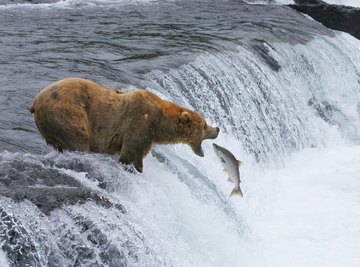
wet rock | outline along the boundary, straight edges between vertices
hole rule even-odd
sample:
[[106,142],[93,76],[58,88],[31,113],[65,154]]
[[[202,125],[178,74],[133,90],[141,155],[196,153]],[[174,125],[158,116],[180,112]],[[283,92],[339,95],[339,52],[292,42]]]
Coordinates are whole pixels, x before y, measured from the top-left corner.
[[360,8],[356,8],[352,7],[336,5],[331,5],[319,0],[295,0],[296,4],[288,5],[292,8],[298,11],[306,14],[310,16],[324,25],[329,28],[335,30],[343,31],[348,33],[359,39],[360,39]]
[[[102,224],[96,224],[91,216],[86,215],[87,205],[98,207],[102,210],[109,209],[118,214],[124,215],[126,211],[123,205],[115,202],[102,194],[103,192],[95,187],[97,181],[96,177],[87,177],[88,173],[82,172],[91,168],[91,164],[73,166],[75,170],[62,168],[47,158],[26,155],[2,153],[0,159],[0,247],[5,253],[10,266],[127,266],[128,250],[132,251],[131,248],[115,246],[102,228]],[[38,227],[37,222],[33,222],[35,217],[40,221],[44,218],[45,223],[54,222],[49,228],[45,229]],[[94,184],[94,188],[86,186],[87,179]],[[85,180],[85,185],[77,179],[78,175]],[[21,212],[32,214],[39,214],[29,217]],[[35,205],[40,211],[33,212],[35,207],[28,202]],[[27,207],[28,208],[12,209],[17,206]],[[78,211],[84,211],[85,215],[78,213]],[[64,217],[64,221],[60,220]]]
[[85,187],[77,180],[73,177],[63,172],[55,167],[42,165],[37,163],[25,162],[20,159],[11,161],[11,163],[0,166],[1,171],[3,175],[0,174],[0,196],[8,197],[17,202],[20,202],[27,199],[37,206],[45,215],[49,215],[50,212],[65,205],[85,204],[88,201],[93,201],[99,205],[106,208],[114,207],[124,213],[126,212],[124,207],[120,203],[112,204],[110,200],[103,196],[98,192]]

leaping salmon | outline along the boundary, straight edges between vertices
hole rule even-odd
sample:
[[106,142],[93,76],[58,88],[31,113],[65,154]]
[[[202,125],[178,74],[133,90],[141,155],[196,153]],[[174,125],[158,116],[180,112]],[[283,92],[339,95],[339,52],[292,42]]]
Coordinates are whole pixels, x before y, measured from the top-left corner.
[[242,162],[236,159],[234,155],[228,150],[214,143],[213,142],[213,147],[216,154],[220,160],[221,163],[224,168],[224,170],[229,176],[228,181],[233,182],[234,184],[234,188],[231,193],[230,197],[234,195],[239,195],[243,198],[243,194],[240,187],[240,176],[239,167],[241,166]]

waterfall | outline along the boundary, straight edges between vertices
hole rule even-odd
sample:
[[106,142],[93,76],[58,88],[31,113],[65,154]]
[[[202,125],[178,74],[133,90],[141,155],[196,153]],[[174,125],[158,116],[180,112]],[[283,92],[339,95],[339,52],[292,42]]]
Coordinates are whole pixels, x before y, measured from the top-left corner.
[[155,90],[171,96],[173,100],[199,111],[213,122],[221,125],[221,129],[237,138],[241,142],[244,153],[251,154],[258,162],[272,158],[281,159],[291,151],[313,146],[322,146],[335,142],[340,142],[341,138],[358,143],[360,135],[360,109],[359,102],[360,89],[359,47],[358,40],[346,34],[340,34],[337,38],[325,37],[317,38],[305,45],[301,44],[295,45],[280,43],[269,44],[264,42],[252,49],[240,46],[234,51],[221,52],[217,54],[204,54],[197,58],[194,62],[168,72],[153,72],[148,77],[155,85]]

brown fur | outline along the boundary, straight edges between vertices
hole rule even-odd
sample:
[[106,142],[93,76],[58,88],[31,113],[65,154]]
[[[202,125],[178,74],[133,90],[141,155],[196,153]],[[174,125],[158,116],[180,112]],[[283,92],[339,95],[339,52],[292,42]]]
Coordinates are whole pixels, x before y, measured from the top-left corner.
[[143,159],[154,143],[163,144],[185,143],[189,145],[197,155],[202,156],[201,142],[205,139],[212,139],[217,137],[219,129],[206,125],[204,118],[197,113],[182,107],[174,103],[163,100],[151,92],[143,90],[137,90],[129,92],[122,92],[104,87],[89,80],[78,78],[68,78],[51,84],[42,90],[35,99],[30,110],[34,115],[37,127],[47,142],[57,150],[62,151],[63,149],[96,152],[112,154],[118,152],[120,156],[120,162],[127,164],[133,164],[138,171],[142,173]]

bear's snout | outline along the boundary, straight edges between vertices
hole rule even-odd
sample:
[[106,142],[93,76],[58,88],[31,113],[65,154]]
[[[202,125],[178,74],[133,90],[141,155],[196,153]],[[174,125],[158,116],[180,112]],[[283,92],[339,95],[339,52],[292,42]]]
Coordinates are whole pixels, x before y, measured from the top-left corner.
[[220,128],[219,127],[215,127],[207,126],[206,130],[205,131],[205,138],[203,139],[213,139],[217,138],[218,135],[220,131]]

